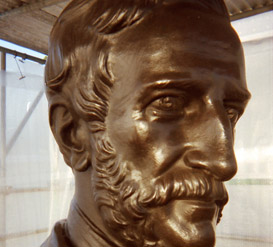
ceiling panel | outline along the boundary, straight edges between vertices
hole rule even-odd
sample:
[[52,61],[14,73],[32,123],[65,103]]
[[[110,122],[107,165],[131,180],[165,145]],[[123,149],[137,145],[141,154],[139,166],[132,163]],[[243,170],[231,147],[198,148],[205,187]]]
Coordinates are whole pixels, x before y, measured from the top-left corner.
[[[0,38],[5,40],[43,53],[47,54],[48,39],[51,28],[57,17],[70,0],[0,0]],[[228,9],[230,14],[231,20],[234,20],[256,14],[273,9],[273,0],[225,0]]]

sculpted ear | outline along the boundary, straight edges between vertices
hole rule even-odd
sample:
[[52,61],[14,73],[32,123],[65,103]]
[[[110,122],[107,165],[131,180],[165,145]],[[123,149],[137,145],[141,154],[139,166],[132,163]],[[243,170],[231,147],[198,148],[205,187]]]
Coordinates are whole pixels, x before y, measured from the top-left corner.
[[65,162],[72,168],[78,171],[85,171],[91,164],[91,149],[89,141],[90,140],[89,135],[90,135],[87,127],[87,123],[78,117],[73,115],[69,109],[65,104],[59,103],[50,106],[49,111],[49,120],[51,129],[56,140],[59,146],[60,150],[64,157]]

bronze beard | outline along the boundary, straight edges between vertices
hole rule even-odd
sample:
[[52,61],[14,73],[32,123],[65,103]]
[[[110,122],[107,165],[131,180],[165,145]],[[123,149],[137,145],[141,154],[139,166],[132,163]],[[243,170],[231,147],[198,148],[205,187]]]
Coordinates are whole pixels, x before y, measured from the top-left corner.
[[91,177],[93,190],[93,195],[102,218],[108,229],[120,240],[125,243],[135,247],[161,247],[158,241],[153,234],[153,230],[152,221],[149,220],[149,210],[156,207],[163,206],[174,200],[192,200],[196,199],[205,201],[210,199],[212,193],[220,195],[225,199],[219,201],[218,205],[220,208],[217,221],[219,223],[224,205],[227,203],[228,198],[226,190],[223,184],[202,172],[194,173],[182,170],[180,173],[170,171],[158,177],[152,185],[148,189],[132,178],[129,177],[129,172],[127,169],[127,162],[120,160],[109,140],[106,136],[104,131],[104,136],[97,140],[96,145],[96,160],[93,164],[93,172]]

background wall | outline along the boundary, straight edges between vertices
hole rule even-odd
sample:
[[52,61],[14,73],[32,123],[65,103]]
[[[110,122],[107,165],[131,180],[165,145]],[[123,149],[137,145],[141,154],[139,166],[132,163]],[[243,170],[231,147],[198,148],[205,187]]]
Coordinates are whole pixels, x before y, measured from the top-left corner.
[[273,12],[269,12],[263,14],[240,20],[232,23],[234,27],[237,31],[243,43],[245,55],[247,81],[249,90],[253,95],[243,116],[239,121],[236,128],[235,150],[238,163],[238,171],[236,176],[226,184],[230,196],[230,200],[223,212],[223,218],[217,229],[218,236],[217,247],[239,247],[246,246],[248,247],[273,246],[273,163],[273,68]]

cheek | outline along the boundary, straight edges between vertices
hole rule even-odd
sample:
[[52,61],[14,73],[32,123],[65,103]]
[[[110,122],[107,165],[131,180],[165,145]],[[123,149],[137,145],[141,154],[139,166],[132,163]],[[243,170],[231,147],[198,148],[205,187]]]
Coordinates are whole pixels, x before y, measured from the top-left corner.
[[183,139],[183,134],[178,127],[177,123],[173,124],[165,124],[153,122],[149,122],[143,120],[135,121],[133,134],[133,138],[130,144],[133,145],[137,145],[141,149],[147,149],[147,154],[152,153],[156,156],[160,157],[160,154],[164,154],[169,148],[170,150],[180,144]]
[[157,122],[153,122],[149,124],[149,133],[148,135],[150,140],[154,141],[155,146],[161,146],[165,149],[166,148],[171,148],[169,149],[176,148],[182,144],[183,145],[186,141],[186,134],[185,130],[186,130],[185,126],[183,126],[183,121],[172,121],[174,122],[163,123]]
[[165,124],[153,122],[154,123],[143,121],[138,121],[134,127],[134,137],[129,144],[131,157],[138,161],[138,168],[142,169],[147,173],[153,176],[157,176],[173,165],[182,155],[185,148],[184,145],[186,142],[185,138],[183,134],[182,128],[179,127],[179,123],[171,123]]
[[130,161],[133,164],[132,169],[137,169],[142,172],[153,176],[158,175],[174,163],[180,157],[183,152],[184,146],[186,142],[185,137],[183,132],[182,121],[168,122],[169,123],[161,122],[149,122],[142,118],[136,120],[132,114],[124,112],[124,114],[118,118],[113,119],[109,118],[108,123],[107,130],[110,140],[119,156],[124,160]]
[[113,114],[108,116],[106,128],[108,136],[118,155],[123,159],[135,162],[141,158],[139,157],[143,157],[147,156],[147,153],[152,142],[148,140],[150,131],[149,126],[146,121],[135,120],[132,114],[132,112],[128,111],[124,111],[123,114]]

